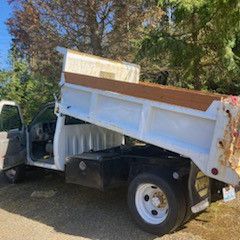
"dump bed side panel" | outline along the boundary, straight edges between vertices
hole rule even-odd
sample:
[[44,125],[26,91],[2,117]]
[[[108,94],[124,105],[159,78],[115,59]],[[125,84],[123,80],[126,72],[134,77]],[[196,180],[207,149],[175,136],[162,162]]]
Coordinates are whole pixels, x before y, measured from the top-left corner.
[[64,79],[66,83],[88,87],[106,91],[109,91],[135,97],[142,98],[154,101],[162,102],[174,105],[191,108],[197,110],[206,111],[213,102],[221,100],[221,98],[225,97],[224,95],[207,93],[202,92],[172,87],[164,86],[158,84],[144,83],[135,83],[114,81],[110,79],[106,79],[97,77],[80,74],[76,74],[68,72],[64,72]]

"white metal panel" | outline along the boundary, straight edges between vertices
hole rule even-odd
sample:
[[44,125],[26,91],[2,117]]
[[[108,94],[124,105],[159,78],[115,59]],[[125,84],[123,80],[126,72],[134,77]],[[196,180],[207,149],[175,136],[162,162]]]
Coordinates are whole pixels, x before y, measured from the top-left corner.
[[140,66],[135,64],[119,61],[115,61],[96,56],[83,53],[64,48],[57,47],[57,50],[64,55],[63,72],[68,72],[81,74],[90,76],[99,77],[116,80],[121,81],[138,83],[139,81],[140,70]]
[[182,114],[175,112],[161,109],[156,107],[152,107],[150,115],[151,119],[151,124],[148,125],[148,129],[145,130],[147,136],[149,137],[151,136],[157,139],[160,135],[165,138],[170,138],[173,140],[186,143],[193,148],[197,148],[203,152],[208,153],[211,145],[212,140],[215,121],[210,119],[204,119],[186,114]]
[[[206,112],[160,103],[114,93],[69,84],[65,84],[62,88],[62,102],[60,105],[60,112],[89,121],[95,124],[133,137],[179,153],[192,158],[197,157],[199,161],[199,165],[206,164],[203,162],[207,159],[210,146],[206,143],[210,143],[213,137],[211,128],[215,123],[213,111],[209,116]],[[91,99],[89,111],[85,111],[81,106],[81,102],[87,102],[82,97],[87,96],[88,100],[91,94]],[[78,90],[79,98],[69,98],[69,93],[70,89]],[[206,125],[208,131],[203,131],[200,127]],[[88,95],[83,95],[81,91],[90,93]],[[195,127],[191,133],[189,126]],[[161,123],[161,118],[165,118],[164,122]],[[169,119],[165,116],[167,113],[170,118]],[[179,126],[176,122],[182,123]],[[194,122],[197,118],[197,123]]]
[[[224,151],[218,142],[222,141],[224,142],[229,140],[228,135],[234,134],[227,128],[233,124],[231,121],[232,119],[233,121],[236,116],[233,115],[239,114],[239,108],[235,107],[231,104],[227,103],[227,104],[222,101],[218,108],[217,120],[215,125],[214,132],[214,136],[213,140],[211,144],[211,149],[209,155],[209,160],[207,164],[206,169],[207,174],[212,176],[218,180],[223,181],[223,175],[230,183],[234,184],[240,183],[239,177],[237,173],[237,169],[230,167],[230,159],[224,160],[229,154],[232,155],[233,149],[237,150],[238,146],[228,146],[229,148]],[[212,167],[218,169],[219,173],[214,177],[211,172]],[[237,155],[238,161],[239,163],[239,155]],[[227,110],[230,114],[230,118],[228,115]],[[235,129],[239,131],[240,129]]]
[[[71,107],[72,109],[77,108],[81,109],[81,113],[84,114],[89,114],[90,108],[91,97],[91,93],[88,92],[90,91],[84,91],[84,90],[79,92],[77,89],[71,89],[67,88],[69,89],[65,89],[64,93],[65,97],[66,95],[68,99],[65,103],[65,99],[63,96],[62,101],[62,103],[68,107]],[[80,98],[82,100],[78,101],[76,100]],[[71,101],[71,105],[68,106],[68,105]]]
[[124,143],[124,136],[121,134],[98,126],[90,124],[86,124],[66,125],[64,124],[65,120],[65,116],[59,116],[58,119],[54,141],[54,157],[56,168],[60,170],[64,170],[66,157],[73,155],[80,154],[92,150],[96,151],[114,147],[119,146]]
[[65,130],[65,157],[72,155],[80,154],[80,153],[92,150],[95,151],[121,145],[123,141],[122,139],[122,135],[106,129],[90,124],[84,124],[80,125],[66,125],[64,126]]
[[139,122],[141,118],[141,116],[142,104],[137,103],[125,100],[107,96],[99,95],[97,100],[95,104],[95,108],[94,115],[95,113],[95,118],[102,122],[111,123],[111,125],[119,127],[128,131],[134,132],[137,133],[139,128]]

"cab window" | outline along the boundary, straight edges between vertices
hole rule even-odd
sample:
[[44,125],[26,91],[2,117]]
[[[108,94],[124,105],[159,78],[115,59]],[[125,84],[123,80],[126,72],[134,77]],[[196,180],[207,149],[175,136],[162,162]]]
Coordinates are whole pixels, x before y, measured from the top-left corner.
[[56,122],[57,117],[54,113],[54,106],[50,106],[41,111],[33,121],[34,124],[41,123]]
[[18,108],[17,106],[8,105],[4,105],[1,112],[0,117],[0,131],[9,131],[15,129],[19,129],[19,131],[22,127],[22,123]]

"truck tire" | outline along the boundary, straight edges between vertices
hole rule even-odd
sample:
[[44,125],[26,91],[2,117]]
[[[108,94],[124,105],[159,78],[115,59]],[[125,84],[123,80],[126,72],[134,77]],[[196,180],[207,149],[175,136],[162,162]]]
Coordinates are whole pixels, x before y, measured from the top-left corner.
[[17,166],[11,169],[7,170],[4,171],[4,176],[7,181],[12,184],[18,183],[24,179],[25,175],[25,165],[19,165],[21,166]]
[[171,232],[175,230],[182,224],[184,217],[186,213],[186,204],[184,194],[181,187],[178,182],[174,182],[174,180],[160,177],[156,175],[149,173],[139,175],[133,179],[129,186],[128,193],[128,205],[131,213],[136,222],[144,231],[157,235],[163,235],[167,233]]

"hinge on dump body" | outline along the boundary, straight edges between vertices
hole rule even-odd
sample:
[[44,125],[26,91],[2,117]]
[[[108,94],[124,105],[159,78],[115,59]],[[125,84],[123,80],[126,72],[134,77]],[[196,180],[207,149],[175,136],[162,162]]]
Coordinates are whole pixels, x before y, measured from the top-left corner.
[[195,213],[202,211],[208,207],[209,206],[211,193],[210,192],[210,179],[200,171],[200,170],[192,161],[191,164],[188,182],[188,187],[189,197],[191,210],[194,214]]

